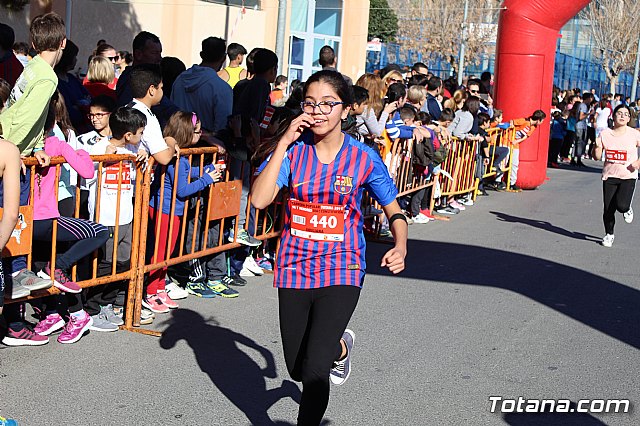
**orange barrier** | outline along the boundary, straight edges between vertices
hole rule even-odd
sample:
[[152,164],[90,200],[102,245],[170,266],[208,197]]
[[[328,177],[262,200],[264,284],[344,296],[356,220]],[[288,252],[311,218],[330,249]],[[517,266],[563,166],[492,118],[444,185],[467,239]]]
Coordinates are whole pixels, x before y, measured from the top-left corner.
[[[185,200],[185,215],[181,221],[177,252],[167,252],[166,256],[153,264],[146,264],[147,238],[149,230],[149,206],[152,178],[156,167],[161,167],[160,180],[160,204],[157,211],[161,211],[165,186],[166,166],[155,166],[152,157],[148,163],[136,164],[135,175],[135,193],[133,211],[131,252],[129,268],[117,268],[118,244],[114,244],[109,275],[98,276],[98,253],[93,253],[88,260],[91,264],[91,271],[88,277],[78,281],[77,265],[73,265],[71,278],[84,288],[122,281],[128,282],[124,329],[157,335],[156,332],[139,328],[145,274],[156,269],[185,262],[189,260],[240,247],[240,243],[223,241],[223,231],[216,242],[206,241],[211,220],[220,221],[221,231],[230,221],[234,221],[234,235],[238,235],[238,224],[242,186],[242,180],[232,180],[228,168],[224,174],[224,181],[216,183],[193,196],[196,200],[194,210],[197,214],[201,211],[205,213],[204,232],[205,239],[201,249],[195,249],[198,220],[194,222],[193,242],[186,241],[186,217],[190,201]],[[271,206],[263,210],[255,211],[255,238],[265,240],[279,236],[283,226],[284,198],[282,193]],[[135,155],[100,155],[91,157],[97,164],[97,175],[99,180],[106,166],[118,171],[115,213],[115,223],[119,223],[123,181],[123,167],[129,167],[130,162],[135,162]],[[189,162],[198,164],[201,177],[204,164],[216,163],[217,157],[217,147],[182,149],[179,155],[183,157],[188,156]],[[30,205],[20,207],[26,227],[32,226],[33,198],[37,165],[35,157],[24,160],[31,173]],[[27,264],[30,269],[33,261],[31,232],[19,228],[25,237],[19,245],[8,245],[5,256],[12,256],[28,253]],[[5,299],[6,303],[22,302],[61,293],[54,286],[46,290],[34,291],[30,296],[19,299]],[[81,199],[81,180],[78,176],[75,194],[75,217],[80,217]],[[55,270],[57,223],[54,219],[52,238],[51,271]],[[58,188],[61,167],[65,162],[63,157],[53,157],[50,165],[56,169],[56,188]],[[95,207],[96,213],[95,222],[100,222],[101,185],[97,185]],[[174,228],[171,223],[168,235],[160,236],[158,227],[155,234],[154,259],[157,255],[160,238],[169,238]],[[175,214],[176,194],[174,190],[171,199],[171,215]],[[251,212],[250,195],[247,200],[246,216],[248,225]],[[113,238],[118,241],[119,226],[115,226]],[[176,171],[173,185],[175,189],[180,174]],[[190,244],[191,253],[185,253],[185,244]]]
[[441,165],[441,173],[438,174],[438,180],[440,187],[440,192],[442,196],[451,196],[463,194],[475,191],[478,183],[475,174],[479,144],[477,141],[466,141],[453,137],[450,142],[448,155],[445,161]]
[[[489,145],[496,147],[507,147],[509,150],[509,154],[504,164],[500,164],[500,168],[506,176],[506,183],[510,182],[512,166],[512,155],[513,147],[512,142],[515,138],[515,129],[512,127],[507,129],[491,128],[487,132],[491,138]],[[483,179],[496,176],[496,169],[492,167],[485,169],[482,175]],[[494,164],[496,150],[494,149],[489,158],[489,163],[490,165]],[[478,192],[478,186],[477,184],[474,193],[474,200]]]

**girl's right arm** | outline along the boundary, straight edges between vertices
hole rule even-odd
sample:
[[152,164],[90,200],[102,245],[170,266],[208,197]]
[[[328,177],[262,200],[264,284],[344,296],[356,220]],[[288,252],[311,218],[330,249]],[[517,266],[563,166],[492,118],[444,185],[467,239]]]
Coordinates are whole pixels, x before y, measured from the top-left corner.
[[0,140],[0,148],[4,154],[0,158],[0,174],[2,178],[3,194],[4,192],[2,217],[0,220],[0,250],[4,248],[7,243],[16,224],[18,219],[20,200],[20,185],[21,163],[19,149],[12,143],[4,140]]
[[93,178],[95,169],[93,162],[90,157],[89,153],[81,149],[77,151],[67,143],[56,138],[48,138],[47,143],[54,143],[55,145],[56,154],[62,155],[72,168],[82,177],[86,179]]
[[305,129],[308,129],[314,122],[313,118],[308,114],[304,113],[293,120],[287,131],[279,141],[275,150],[272,154],[265,167],[255,180],[251,192],[251,202],[255,208],[260,209],[265,208],[273,202],[280,188],[278,187],[277,182],[281,167],[288,147],[299,139]]
[[[220,179],[220,173],[217,167],[212,171],[203,173],[203,175],[195,180],[189,183],[187,178],[191,174],[189,170],[190,168],[188,161],[184,158],[180,158],[180,162],[177,163],[179,168],[178,175],[178,184],[176,193],[178,198],[184,199],[204,189]],[[167,171],[172,182],[174,178],[173,173],[169,173],[169,171],[173,172],[173,168],[169,166]]]

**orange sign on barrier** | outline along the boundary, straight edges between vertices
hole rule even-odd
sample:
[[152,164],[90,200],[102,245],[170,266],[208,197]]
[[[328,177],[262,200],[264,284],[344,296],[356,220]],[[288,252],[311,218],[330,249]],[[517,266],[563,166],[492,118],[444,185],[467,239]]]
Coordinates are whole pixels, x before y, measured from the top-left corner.
[[[33,229],[33,206],[20,206],[19,211],[17,224],[12,232],[9,240],[2,251],[2,257],[11,257],[21,255],[26,255],[31,253]],[[0,208],[0,218],[3,210]]]
[[212,185],[209,203],[209,220],[218,220],[224,218],[236,216],[240,210],[241,200],[242,184],[242,180],[232,180],[234,181],[223,182],[219,182]]

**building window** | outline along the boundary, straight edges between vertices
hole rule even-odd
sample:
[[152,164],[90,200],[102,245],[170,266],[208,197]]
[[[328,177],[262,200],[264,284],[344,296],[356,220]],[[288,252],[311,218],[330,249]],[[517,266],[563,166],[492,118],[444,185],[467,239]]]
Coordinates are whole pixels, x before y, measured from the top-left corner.
[[319,52],[323,46],[328,45],[334,49],[338,58],[340,53],[339,49],[341,38],[343,0],[292,0],[290,27],[291,32],[290,45],[289,72],[290,81],[296,78],[307,79],[312,73],[321,69],[318,62]]

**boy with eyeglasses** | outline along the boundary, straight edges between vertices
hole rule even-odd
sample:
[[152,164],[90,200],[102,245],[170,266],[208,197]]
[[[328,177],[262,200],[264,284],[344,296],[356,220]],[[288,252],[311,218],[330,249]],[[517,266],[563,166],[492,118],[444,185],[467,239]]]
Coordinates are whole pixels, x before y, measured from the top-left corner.
[[[78,148],[90,152],[93,146],[105,139],[111,138],[111,130],[109,124],[109,118],[111,114],[115,109],[116,105],[113,99],[105,95],[101,95],[94,98],[91,102],[87,117],[94,129],[89,132],[77,136]],[[80,218],[89,219],[88,205],[89,189],[86,182],[83,178],[81,181],[80,204]]]

